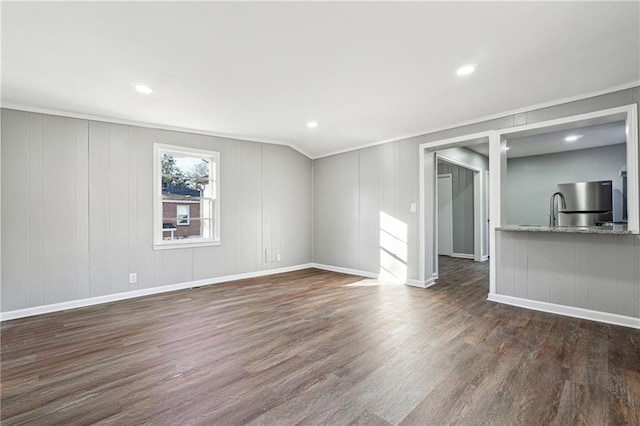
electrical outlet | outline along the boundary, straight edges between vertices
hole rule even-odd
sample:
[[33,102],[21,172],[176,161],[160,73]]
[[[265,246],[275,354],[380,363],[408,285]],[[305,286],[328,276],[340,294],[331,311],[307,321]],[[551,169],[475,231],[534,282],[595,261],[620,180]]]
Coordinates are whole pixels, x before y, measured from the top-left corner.
[[278,254],[276,254],[276,262],[280,262],[281,260],[281,256],[278,252]]
[[132,284],[137,282],[137,274],[135,273],[130,273],[129,276],[129,283]]

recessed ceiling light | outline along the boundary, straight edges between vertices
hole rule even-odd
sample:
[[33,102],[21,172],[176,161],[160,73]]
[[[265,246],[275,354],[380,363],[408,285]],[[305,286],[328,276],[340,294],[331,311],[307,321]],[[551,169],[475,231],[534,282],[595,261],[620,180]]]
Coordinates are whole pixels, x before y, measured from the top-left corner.
[[310,121],[307,123],[307,127],[310,128],[314,128],[318,127],[318,123],[315,121]]
[[566,137],[563,139],[567,142],[572,142],[576,141],[584,136],[582,135],[570,135]]
[[134,89],[138,92],[144,94],[151,94],[153,91],[154,90],[150,87],[146,85],[142,84],[133,84]]
[[468,75],[474,72],[477,65],[473,64],[468,64],[461,67],[456,71],[457,75],[462,76]]

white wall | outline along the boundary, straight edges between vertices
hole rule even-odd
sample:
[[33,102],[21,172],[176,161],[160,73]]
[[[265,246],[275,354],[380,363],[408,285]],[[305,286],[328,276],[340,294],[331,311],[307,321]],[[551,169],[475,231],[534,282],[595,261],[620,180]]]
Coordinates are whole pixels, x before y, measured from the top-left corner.
[[545,233],[512,232],[497,231],[497,294],[524,299],[586,309],[631,317],[640,318],[640,237],[628,235]]
[[[494,129],[499,129],[640,102],[640,87],[626,90],[345,153],[311,161],[288,148],[206,136],[4,110],[2,114],[2,311],[104,294],[309,262],[311,258],[311,221],[313,217],[313,262],[377,273],[380,269],[380,211],[407,226],[406,269],[408,279],[424,280],[418,269],[418,213],[411,212],[411,203],[418,203],[418,148],[420,144]],[[152,251],[151,208],[151,153],[153,141],[221,151],[222,191],[222,246],[162,251]],[[619,237],[625,242],[616,244],[595,235],[588,247],[605,258],[616,257],[620,246],[638,245],[638,236]],[[265,264],[263,255],[265,247],[282,250],[282,264]],[[640,282],[634,284],[636,316],[640,316]],[[629,258],[636,274],[640,271],[640,255]],[[127,273],[138,272],[138,284],[128,285]],[[615,279],[607,268],[599,277],[606,281]],[[313,187],[313,216],[311,212],[310,188]]]
[[[591,98],[503,117],[487,121],[319,159],[314,161],[314,258],[316,262],[375,273],[379,272],[379,259],[377,247],[379,224],[376,214],[381,209],[390,209],[397,218],[409,225],[407,278],[425,281],[431,277],[419,277],[417,214],[409,212],[409,203],[418,201],[418,146],[422,143],[431,142],[496,129],[501,129],[640,102],[640,86]],[[589,243],[594,246],[592,251],[609,258],[617,255],[620,246],[633,246],[638,243],[639,236],[622,236],[623,243],[613,245],[607,238],[598,239],[596,235]],[[640,283],[636,280],[634,289],[636,310],[634,315],[640,316]],[[640,257],[636,256],[628,259],[633,265],[635,273],[640,273]],[[507,275],[499,273],[504,285],[509,285]],[[613,281],[615,277],[607,275],[601,279]],[[577,277],[587,271],[576,270]],[[611,270],[605,270],[602,274],[610,274]],[[505,267],[499,261],[498,269]],[[428,256],[425,262],[431,262]],[[434,208],[427,203],[427,208]]]
[[474,171],[454,165],[438,160],[438,175],[445,174],[451,174],[451,190],[452,216],[451,220],[452,222],[452,251],[456,254],[465,254],[473,256],[474,252],[474,230],[475,226],[474,221]]
[[418,165],[417,152],[420,141],[416,139],[390,143],[314,160],[314,261],[321,264],[343,267],[378,274],[381,266],[381,253],[380,234],[381,230],[380,213],[385,213],[407,227],[407,246],[408,252],[406,272],[408,278],[417,278],[417,231],[418,221],[416,212],[411,212],[411,203],[418,203]]
[[[2,109],[2,312],[178,283],[308,263],[311,261],[311,160],[288,147],[235,140],[188,133],[159,130]],[[221,153],[221,246],[153,251],[152,223],[152,146],[154,142],[215,150]],[[265,248],[281,254],[282,262],[265,262]],[[129,272],[137,272],[138,283],[129,285]]]
[[505,199],[508,224],[528,224],[549,225],[549,201],[551,194],[557,191],[557,184],[575,182],[607,180],[613,180],[614,220],[622,220],[622,179],[619,172],[622,166],[626,165],[626,144],[619,144],[609,146],[565,152],[518,158],[510,158],[507,162],[507,183]]

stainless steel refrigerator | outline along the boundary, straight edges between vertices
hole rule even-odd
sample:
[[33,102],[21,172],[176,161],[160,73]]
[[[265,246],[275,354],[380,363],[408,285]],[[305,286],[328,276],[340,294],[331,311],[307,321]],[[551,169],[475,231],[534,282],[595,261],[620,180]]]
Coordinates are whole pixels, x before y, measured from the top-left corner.
[[558,184],[558,191],[562,193],[566,202],[566,208],[561,208],[559,212],[558,223],[561,226],[592,226],[613,220],[613,212],[612,183],[611,179],[605,181],[585,182]]

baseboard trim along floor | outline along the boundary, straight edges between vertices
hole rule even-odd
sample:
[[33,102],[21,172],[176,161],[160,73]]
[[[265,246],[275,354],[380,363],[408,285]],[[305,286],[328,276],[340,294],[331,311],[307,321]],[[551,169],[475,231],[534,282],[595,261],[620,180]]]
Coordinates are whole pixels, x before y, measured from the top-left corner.
[[378,279],[379,274],[371,272],[341,267],[323,264],[315,263],[310,263],[311,267],[328,271],[341,273],[353,275],[360,276],[368,278]]
[[144,296],[176,291],[199,286],[216,284],[269,275],[300,270],[315,267],[310,263],[271,269],[204,279],[136,290],[106,295],[39,306],[4,312],[0,313],[0,321],[4,321],[71,309],[129,299]]
[[[4,312],[0,312],[0,321],[4,321],[71,309],[129,299],[144,296],[170,292],[205,285],[210,285],[263,276],[312,268],[376,279],[380,276],[371,272],[315,263],[308,263],[292,266],[231,275],[148,288],[113,294],[27,308]],[[617,325],[640,329],[640,318],[633,317],[550,303],[497,294],[489,294],[486,299],[496,302],[551,313]],[[427,288],[436,284],[437,275],[426,281],[407,279],[405,284],[421,288]]]
[[490,293],[487,298],[488,300],[529,309],[594,321],[640,329],[640,318],[586,309],[582,308],[556,304],[520,298],[516,297]]
[[640,424],[637,407],[637,368],[640,363],[638,330],[486,301],[489,290],[489,264],[462,259],[441,258],[438,284],[429,290],[379,283],[374,279],[311,268],[217,285],[211,285],[0,323],[2,338],[2,424],[192,424],[232,425],[249,424],[282,425],[289,424],[431,425],[452,424],[574,424],[578,418],[585,424]]
[[[379,279],[380,275],[376,273],[348,268],[334,266],[325,264],[313,263],[312,267],[328,271],[342,273],[370,278],[375,279]],[[424,281],[413,279],[406,279],[404,284],[416,287],[422,288],[426,288],[436,283],[434,279],[438,277],[436,276],[430,280]]]
[[[129,299],[144,296],[176,291],[199,286],[216,284],[257,277],[312,268],[376,279],[380,276],[371,272],[315,263],[307,263],[286,267],[217,277],[148,288],[76,300],[38,306],[3,312],[0,313],[0,321],[4,321],[60,311]],[[409,285],[424,288],[434,284],[434,279],[425,282],[408,278],[405,284]]]

